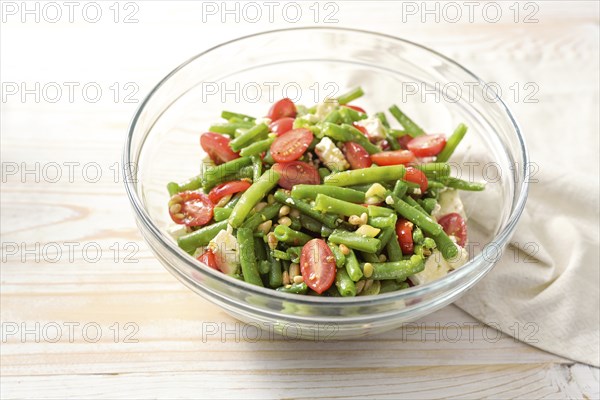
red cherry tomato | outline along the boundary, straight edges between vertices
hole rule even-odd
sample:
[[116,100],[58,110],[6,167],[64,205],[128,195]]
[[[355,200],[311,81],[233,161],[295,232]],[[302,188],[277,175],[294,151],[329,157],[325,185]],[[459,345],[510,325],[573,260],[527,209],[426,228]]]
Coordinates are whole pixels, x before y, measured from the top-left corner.
[[208,250],[198,257],[196,259],[205,264],[209,267],[213,269],[218,270],[217,262],[216,259],[215,254]]
[[214,206],[208,196],[202,193],[194,191],[187,191],[174,195],[169,202],[169,212],[173,221],[178,224],[184,224],[191,227],[204,225],[212,219]]
[[279,136],[291,130],[292,130],[295,119],[291,117],[285,117],[277,120],[273,122],[269,125],[269,130]]
[[362,108],[358,106],[346,104],[344,106],[359,112],[366,114],[366,111]]
[[446,139],[445,135],[439,134],[441,135],[422,135],[414,138],[409,142],[407,144],[407,148],[413,152],[416,156],[421,157],[427,157],[434,156],[440,153],[444,147],[446,143]]
[[355,122],[353,122],[353,126],[360,131],[363,135],[368,136],[368,132],[365,127],[360,125]]
[[464,247],[467,241],[467,227],[465,222],[461,215],[457,213],[451,213],[441,217],[438,222],[442,227],[445,233],[451,236],[456,237],[457,242],[459,246]]
[[311,165],[307,163],[299,161],[294,161],[286,163],[275,163],[272,168],[280,175],[279,185],[285,189],[291,190],[294,185],[303,184],[307,184],[316,185],[320,184],[320,177],[317,169]]
[[311,131],[303,128],[300,128],[289,131],[275,139],[270,148],[272,158],[277,162],[288,162],[296,160],[301,157],[310,145],[313,139],[313,135]]
[[386,151],[378,153],[371,155],[371,159],[379,166],[399,165],[401,164],[405,165],[415,161],[416,159],[415,155],[411,151],[405,150],[397,150],[393,151]]
[[413,138],[409,135],[407,134],[398,138],[398,142],[401,148],[406,150],[407,149],[408,149],[407,145]]
[[368,152],[360,145],[356,143],[352,142],[346,142],[344,145],[344,152],[347,159],[352,169],[369,168],[372,164],[371,158]]
[[428,187],[428,182],[427,178],[423,172],[413,167],[407,167],[404,178],[407,181],[419,184],[420,185],[421,193],[425,193]]
[[201,134],[200,139],[200,143],[202,148],[209,156],[213,162],[218,165],[230,161],[234,159],[239,158],[239,154],[232,151],[229,145],[230,139],[221,134],[210,132]]
[[413,228],[413,223],[405,219],[399,219],[396,225],[396,232],[401,249],[403,254],[406,255],[412,254],[414,250],[414,246],[412,234]]
[[289,117],[296,117],[296,108],[294,103],[289,98],[285,98],[280,100],[273,104],[268,113],[267,116],[269,118],[273,121],[279,120],[280,118]]
[[242,192],[246,190],[251,186],[251,182],[244,181],[238,180],[240,181],[232,181],[220,184],[216,186],[209,192],[208,196],[212,203],[214,204],[218,203],[220,199],[224,197],[235,193]]
[[301,273],[305,283],[313,290],[320,294],[330,288],[335,280],[336,270],[335,258],[331,250],[323,239],[312,239],[303,246],[301,253],[300,261]]

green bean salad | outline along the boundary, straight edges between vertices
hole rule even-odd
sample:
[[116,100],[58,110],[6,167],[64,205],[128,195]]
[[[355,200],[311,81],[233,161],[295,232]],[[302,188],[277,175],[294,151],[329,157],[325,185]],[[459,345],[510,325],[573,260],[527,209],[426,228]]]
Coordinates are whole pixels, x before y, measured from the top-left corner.
[[253,285],[262,286],[286,293],[351,297],[396,291],[435,280],[464,264],[468,259],[466,217],[458,194],[459,190],[481,191],[485,185],[452,177],[448,161],[467,132],[467,127],[461,123],[448,138],[442,134],[428,134],[394,104],[387,110],[400,126],[392,127],[385,113],[368,114],[362,107],[348,104],[363,95],[361,87],[308,109],[285,98],[273,104],[266,117],[258,118],[224,110],[221,115],[225,122],[216,124],[200,136],[200,145],[208,157],[202,173],[182,183],[171,182],[167,186],[170,197],[168,208],[172,220],[183,227],[175,235],[179,246],[207,266]]

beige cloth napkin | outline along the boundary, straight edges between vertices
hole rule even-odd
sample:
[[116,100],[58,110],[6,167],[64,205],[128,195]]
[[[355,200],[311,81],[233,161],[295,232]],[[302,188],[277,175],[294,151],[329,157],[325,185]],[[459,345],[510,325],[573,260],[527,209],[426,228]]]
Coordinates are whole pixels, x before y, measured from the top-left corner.
[[[529,198],[523,215],[509,246],[500,261],[486,277],[455,304],[475,317],[529,344],[552,353],[583,363],[600,366],[599,325],[600,284],[599,265],[599,211],[598,178],[593,169],[586,174],[579,174],[581,163],[568,171],[558,166],[544,165],[535,176],[540,182],[530,184]],[[598,167],[598,156],[594,163]]]

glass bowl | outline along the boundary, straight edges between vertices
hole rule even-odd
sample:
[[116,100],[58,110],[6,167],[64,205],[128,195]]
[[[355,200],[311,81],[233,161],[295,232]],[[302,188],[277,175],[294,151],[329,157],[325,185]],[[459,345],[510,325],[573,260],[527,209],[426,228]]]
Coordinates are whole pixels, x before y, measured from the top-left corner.
[[[124,150],[123,171],[127,190],[140,231],[156,256],[167,269],[189,288],[222,308],[237,319],[289,336],[301,338],[354,337],[388,330],[432,312],[454,301],[482,278],[497,262],[512,233],[525,205],[529,175],[527,150],[517,123],[506,106],[483,81],[452,60],[420,45],[391,36],[357,30],[333,28],[300,28],[266,32],[233,40],[208,50],[183,63],[161,81],[141,104],[132,121]],[[451,161],[455,174],[467,179],[488,181],[484,192],[461,192],[468,219],[470,261],[462,267],[431,283],[381,295],[345,298],[293,295],[247,284],[208,268],[180,249],[167,231],[172,224],[167,211],[167,182],[185,179],[198,174],[202,156],[198,137],[211,123],[218,122],[220,113],[224,109],[257,116],[264,115],[273,101],[286,96],[308,106],[360,85],[366,94],[356,102],[369,112],[384,111],[394,102],[429,132],[450,133],[461,121],[468,125],[469,131]]]

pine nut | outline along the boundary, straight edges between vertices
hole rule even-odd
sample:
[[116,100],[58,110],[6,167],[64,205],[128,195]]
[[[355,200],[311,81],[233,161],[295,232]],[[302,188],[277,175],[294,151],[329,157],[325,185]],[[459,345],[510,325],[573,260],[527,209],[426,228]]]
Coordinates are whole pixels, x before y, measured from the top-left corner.
[[285,205],[281,207],[279,211],[279,217],[283,217],[289,214],[290,212],[290,207],[286,205]]
[[363,269],[364,276],[367,278],[369,278],[372,276],[373,272],[373,265],[370,263],[365,263]]
[[350,254],[350,249],[345,245],[340,243],[339,248],[342,253],[342,254],[346,255]]

